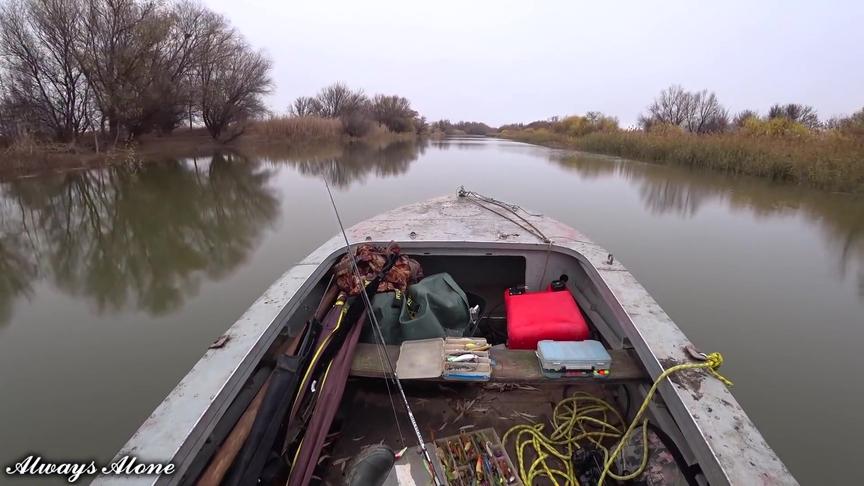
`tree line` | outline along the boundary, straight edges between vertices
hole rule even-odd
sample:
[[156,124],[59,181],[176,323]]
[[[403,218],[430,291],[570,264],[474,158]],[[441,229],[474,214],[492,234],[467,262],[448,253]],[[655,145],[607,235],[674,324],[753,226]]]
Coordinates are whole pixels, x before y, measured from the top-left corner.
[[794,103],[772,105],[764,117],[754,110],[746,109],[732,116],[727,108],[720,103],[715,93],[706,91],[688,91],[677,84],[663,90],[647,108],[647,113],[639,116],[639,123],[644,130],[649,131],[658,127],[678,127],[688,132],[697,134],[718,133],[744,128],[755,130],[773,127],[786,131],[817,130],[826,126],[819,118],[817,112],[812,106]]
[[482,136],[497,134],[497,129],[482,122],[466,121],[461,121],[454,123],[447,119],[442,119],[431,124],[432,130],[448,135],[469,135]]
[[78,142],[85,133],[92,132],[98,148],[98,138],[106,138],[111,142],[128,141],[148,132],[168,133],[184,124],[202,123],[213,138],[224,141],[235,138],[243,132],[246,122],[267,111],[261,98],[271,89],[271,62],[263,53],[252,48],[226,18],[199,4],[184,0],[167,3],[157,0],[4,0],[0,6],[0,138],[12,139],[22,136],[61,142]]
[[426,118],[413,109],[410,101],[403,96],[376,94],[370,98],[361,90],[351,88],[342,82],[336,82],[322,89],[314,96],[301,96],[296,98],[287,109],[290,117],[314,117],[340,120],[345,134],[356,137],[362,137],[371,130],[372,126],[376,123],[395,133],[414,133],[421,135],[432,133],[440,135],[491,135],[497,133],[497,129],[481,122],[466,121],[452,122],[448,118],[429,123]]
[[[864,108],[848,116],[834,117],[826,121],[820,120],[817,112],[812,106],[794,103],[772,105],[764,116],[755,110],[745,109],[733,115],[719,100],[716,94],[707,90],[689,91],[678,85],[673,85],[661,91],[638,118],[639,128],[645,132],[653,132],[673,130],[699,135],[732,132],[756,135],[800,135],[828,130],[832,130],[856,136],[864,136]],[[599,131],[619,130],[617,119],[598,112],[589,112],[584,115],[569,116],[562,118],[557,117],[525,124],[513,124],[501,126],[500,130],[542,129],[571,136],[580,136]]]
[[744,110],[733,115],[720,102],[716,94],[708,91],[687,91],[676,84],[664,90],[650,103],[639,117],[639,126],[621,130],[615,118],[596,112],[500,127],[500,136],[525,142],[606,154],[632,159],[765,177],[774,180],[805,184],[833,191],[861,192],[864,188],[864,109],[847,116],[838,116],[823,122],[812,106],[794,103],[772,105],[763,116],[754,110]]
[[429,127],[426,119],[413,109],[409,100],[403,96],[377,94],[370,98],[363,90],[351,88],[343,82],[337,82],[323,88],[314,96],[301,96],[296,98],[287,109],[291,117],[317,117],[340,120],[344,133],[353,137],[363,137],[371,131],[376,123],[395,133],[425,133]]
[[639,124],[643,130],[648,131],[659,128],[675,127],[694,134],[720,133],[734,131],[760,135],[777,135],[802,134],[824,130],[837,130],[858,135],[864,135],[864,109],[858,111],[849,116],[838,116],[824,121],[820,119],[815,108],[811,106],[797,103],[777,104],[772,105],[764,116],[759,114],[757,110],[745,109],[733,115],[719,101],[715,93],[706,91],[688,91],[676,84],[663,90],[647,108],[647,112],[639,116]]

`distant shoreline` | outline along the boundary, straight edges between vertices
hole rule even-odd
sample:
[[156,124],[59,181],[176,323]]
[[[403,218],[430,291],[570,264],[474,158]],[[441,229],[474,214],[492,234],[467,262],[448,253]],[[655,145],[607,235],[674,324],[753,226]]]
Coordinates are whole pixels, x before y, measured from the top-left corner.
[[543,129],[502,130],[498,135],[503,138],[554,148],[561,148],[622,157],[652,163],[676,165],[733,174],[745,174],[782,182],[803,185],[827,191],[864,194],[864,143],[859,140],[817,135],[794,138],[776,138],[741,135],[732,133],[701,135],[677,132],[661,133],[616,130],[592,133],[582,136],[570,136]]
[[0,181],[28,177],[37,177],[41,175],[99,168],[123,164],[168,158],[188,158],[209,156],[216,152],[231,152],[243,154],[254,154],[261,151],[267,152],[291,150],[298,150],[311,145],[355,143],[387,144],[399,141],[415,141],[421,137],[414,134],[396,134],[386,131],[374,133],[362,138],[354,138],[343,136],[332,138],[313,138],[307,141],[286,138],[270,137],[260,133],[253,127],[249,132],[229,143],[215,142],[204,128],[180,129],[166,135],[145,135],[127,145],[96,152],[92,145],[35,144],[25,150],[19,149],[13,150],[0,148]]

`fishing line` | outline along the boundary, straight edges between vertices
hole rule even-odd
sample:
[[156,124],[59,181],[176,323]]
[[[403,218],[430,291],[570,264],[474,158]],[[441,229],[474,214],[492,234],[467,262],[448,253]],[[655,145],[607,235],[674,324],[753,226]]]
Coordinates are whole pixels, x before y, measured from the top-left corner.
[[[434,468],[433,462],[411,408],[397,373],[388,354],[385,351],[386,362],[393,375],[395,384],[398,390],[422,452],[425,460],[429,467],[429,471],[436,486],[443,486],[437,475]],[[356,278],[362,284],[363,280],[338,210],[328,182],[325,176],[324,183],[340,229],[346,245],[347,254]],[[364,287],[360,292],[369,318],[373,326],[373,330],[377,333],[382,343],[384,343],[384,339],[377,318],[373,312],[371,303]]]
[[400,439],[400,443],[402,447],[405,447],[405,439],[402,432],[396,407],[390,387],[390,382],[392,378],[385,366],[384,359],[382,355],[387,353],[383,339],[380,333],[376,333],[376,338],[381,344],[375,346],[376,351],[382,371],[384,372],[385,384],[393,413],[395,422]]

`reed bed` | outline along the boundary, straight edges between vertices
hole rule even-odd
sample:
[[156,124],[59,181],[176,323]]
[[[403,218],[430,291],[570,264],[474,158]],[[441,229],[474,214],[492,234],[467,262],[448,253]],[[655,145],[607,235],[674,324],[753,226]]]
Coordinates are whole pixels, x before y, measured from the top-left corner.
[[653,132],[615,130],[596,132],[581,137],[573,137],[542,129],[506,130],[500,135],[518,141],[618,156],[650,162],[716,170],[729,173],[750,175],[811,186],[826,190],[864,193],[864,139],[830,131],[790,137],[759,136],[737,133],[698,135],[675,131],[657,133]]
[[309,116],[298,117],[280,116],[274,116],[263,120],[255,122],[248,130],[249,135],[256,136],[268,142],[277,142],[289,144],[297,144],[335,142],[341,140],[343,133],[341,122],[337,119]]

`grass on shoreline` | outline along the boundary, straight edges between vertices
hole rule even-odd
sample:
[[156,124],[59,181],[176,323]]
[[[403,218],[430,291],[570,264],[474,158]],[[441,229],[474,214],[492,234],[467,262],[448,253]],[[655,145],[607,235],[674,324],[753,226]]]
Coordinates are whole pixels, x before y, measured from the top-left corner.
[[315,117],[273,117],[250,123],[242,136],[227,144],[214,141],[204,128],[180,128],[167,135],[146,134],[127,145],[96,151],[91,138],[85,136],[76,144],[42,143],[27,141],[0,148],[0,177],[19,177],[55,170],[66,171],[128,162],[147,158],[171,156],[176,157],[204,156],[220,150],[231,150],[243,152],[270,146],[275,148],[315,146],[356,142],[376,144],[388,144],[393,142],[414,140],[419,137],[414,133],[394,133],[379,125],[374,125],[364,137],[351,137],[346,135],[339,120]]
[[751,175],[811,186],[825,190],[860,193],[864,193],[864,140],[831,132],[793,137],[758,136],[735,133],[696,135],[674,131],[656,133],[618,130],[595,132],[584,136],[574,137],[541,128],[537,129],[505,130],[499,136],[519,141],[558,148],[567,148],[622,157],[663,164],[673,164],[721,171],[727,173]]
[[396,133],[391,131],[381,124],[370,122],[370,127],[367,133],[361,137],[353,137],[346,134],[342,123],[339,119],[310,116],[297,117],[291,116],[274,116],[251,124],[242,138],[240,143],[259,142],[292,145],[302,145],[356,141],[377,142],[385,142],[401,140],[413,140],[419,136],[414,132]]
[[334,142],[340,141],[343,136],[343,130],[341,122],[337,119],[308,116],[304,117],[296,117],[274,116],[251,124],[244,137],[255,137],[265,141],[289,144],[300,144]]

